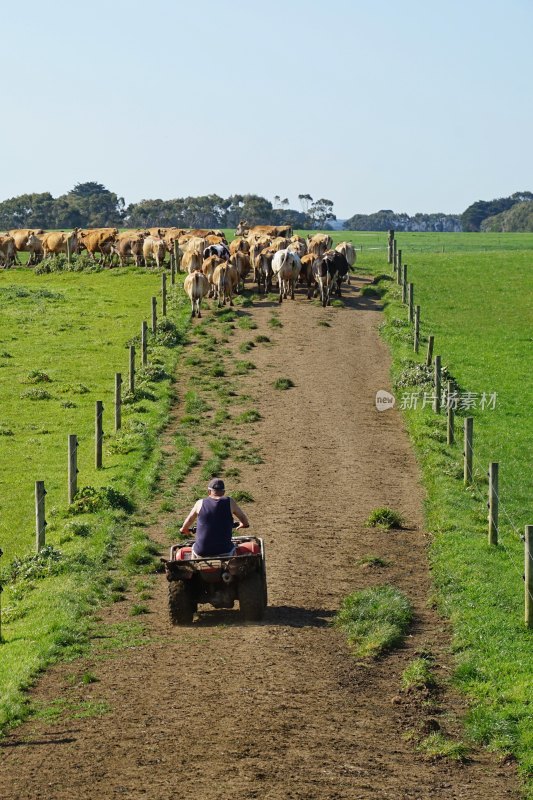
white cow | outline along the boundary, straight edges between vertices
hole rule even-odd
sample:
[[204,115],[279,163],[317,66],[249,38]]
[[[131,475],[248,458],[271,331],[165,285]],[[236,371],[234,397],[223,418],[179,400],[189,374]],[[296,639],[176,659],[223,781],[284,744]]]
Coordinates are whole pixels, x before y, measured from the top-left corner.
[[[350,267],[354,266],[356,259],[356,252],[354,247],[352,243],[348,242],[342,242],[337,244],[335,248],[336,251],[344,255]],[[346,280],[346,284],[350,285],[350,273],[348,272]]]
[[272,260],[272,271],[273,277],[277,277],[279,288],[279,302],[281,303],[283,299],[288,297],[289,292],[294,301],[294,288],[302,266],[299,256],[295,253],[286,248],[275,253]]

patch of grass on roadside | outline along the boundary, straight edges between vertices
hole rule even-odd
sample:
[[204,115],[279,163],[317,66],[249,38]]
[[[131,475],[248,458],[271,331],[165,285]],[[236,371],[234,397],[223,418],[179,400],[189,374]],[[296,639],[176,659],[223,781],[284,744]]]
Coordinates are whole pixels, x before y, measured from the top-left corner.
[[255,342],[258,343],[270,343],[270,341],[271,341],[269,337],[265,335],[260,334],[255,337]]
[[273,328],[282,328],[284,324],[280,321],[278,317],[273,315],[268,321],[268,324]]
[[335,624],[344,630],[351,648],[355,656],[363,658],[375,658],[385,651],[400,643],[412,619],[412,608],[407,598],[394,587],[385,585],[355,592],[344,599],[335,619]]
[[245,342],[244,342],[239,345],[239,351],[242,353],[246,353],[253,349],[256,346],[254,341],[250,340]]
[[373,510],[366,521],[366,525],[370,527],[381,527],[387,529],[401,529],[403,526],[403,518],[399,513],[387,507],[381,507]]
[[321,319],[320,318],[317,322],[318,327],[319,326],[326,327],[331,327],[331,325],[328,321]]
[[369,555],[360,559],[358,562],[359,565],[374,568],[384,568],[389,566],[389,562],[381,557]]

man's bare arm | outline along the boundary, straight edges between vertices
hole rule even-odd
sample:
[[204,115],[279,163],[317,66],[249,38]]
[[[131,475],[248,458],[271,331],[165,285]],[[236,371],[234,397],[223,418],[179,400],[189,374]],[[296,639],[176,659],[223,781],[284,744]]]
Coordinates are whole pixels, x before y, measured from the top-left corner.
[[180,533],[187,534],[190,527],[196,519],[198,515],[199,510],[198,506],[199,502],[198,500],[197,503],[193,507],[184,522],[180,529]]
[[233,498],[230,498],[230,507],[232,512],[237,518],[241,524],[239,527],[249,528],[249,521],[246,515],[239,506]]

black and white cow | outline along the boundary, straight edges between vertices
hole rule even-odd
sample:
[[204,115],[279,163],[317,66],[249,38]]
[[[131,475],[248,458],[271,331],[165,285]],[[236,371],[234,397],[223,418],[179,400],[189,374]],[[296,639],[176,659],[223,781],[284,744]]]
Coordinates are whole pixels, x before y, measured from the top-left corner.
[[204,249],[203,254],[204,260],[209,257],[215,255],[224,260],[229,261],[231,255],[228,246],[222,243],[210,245]]

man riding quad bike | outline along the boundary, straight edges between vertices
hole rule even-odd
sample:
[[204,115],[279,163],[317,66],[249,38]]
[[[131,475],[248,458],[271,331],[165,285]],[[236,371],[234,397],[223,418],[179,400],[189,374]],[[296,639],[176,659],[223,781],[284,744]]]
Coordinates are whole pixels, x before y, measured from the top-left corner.
[[[208,497],[197,500],[179,531],[186,536],[190,532],[192,523],[197,519],[196,538],[171,547],[169,560],[163,560],[169,585],[169,609],[171,622],[176,625],[186,625],[191,623],[199,603],[208,603],[217,608],[233,608],[236,599],[246,621],[257,621],[263,618],[267,602],[266,567],[263,540],[253,536],[232,536],[233,528],[241,529],[249,527],[249,522],[244,512],[232,498],[225,496],[224,482],[220,479],[213,479],[208,486]],[[233,523],[233,516],[237,517],[239,523]]]

